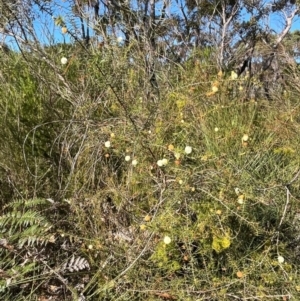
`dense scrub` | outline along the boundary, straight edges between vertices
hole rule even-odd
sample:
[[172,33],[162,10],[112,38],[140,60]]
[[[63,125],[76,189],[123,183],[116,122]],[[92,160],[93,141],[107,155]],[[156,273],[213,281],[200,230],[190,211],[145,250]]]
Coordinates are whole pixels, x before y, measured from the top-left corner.
[[[2,84],[0,88],[1,122],[0,176],[2,212],[0,218],[1,300],[256,300],[296,300],[300,298],[299,261],[300,256],[299,197],[300,160],[297,152],[300,146],[299,125],[299,72],[294,65],[286,72],[286,85],[272,91],[272,99],[266,99],[263,93],[253,94],[253,89],[260,89],[259,75],[250,79],[239,77],[231,70],[220,71],[215,63],[213,50],[193,54],[184,64],[157,63],[156,70],[159,88],[153,86],[142,63],[143,56],[131,58],[131,49],[115,44],[103,49],[59,46],[43,50],[43,57],[31,52],[1,53],[2,68],[0,74]],[[68,57],[67,64],[61,64],[61,57]]]

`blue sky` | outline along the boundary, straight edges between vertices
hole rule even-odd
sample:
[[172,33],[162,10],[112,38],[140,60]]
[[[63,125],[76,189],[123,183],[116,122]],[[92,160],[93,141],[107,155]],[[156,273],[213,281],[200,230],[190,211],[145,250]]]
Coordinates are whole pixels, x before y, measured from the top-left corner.
[[[64,35],[61,32],[61,26],[56,26],[54,20],[47,14],[40,14],[38,9],[36,6],[35,12],[38,16],[34,22],[34,26],[36,34],[39,40],[44,44],[54,44],[66,41],[66,42],[70,42],[70,37],[68,34]],[[68,28],[74,32],[78,31],[76,34],[80,37],[80,27],[79,18],[74,17],[71,7],[72,0],[53,0],[51,6],[53,9],[53,15],[57,17],[61,16],[66,23]],[[276,32],[280,32],[284,26],[282,15],[280,13],[272,14],[269,20],[269,24]],[[169,13],[179,13],[179,8],[180,2],[173,0],[170,5]],[[300,18],[296,17],[293,22],[292,31],[295,30],[300,29]],[[249,14],[248,16],[245,12],[244,16],[245,20],[249,19]],[[161,1],[158,6],[158,14],[161,9]],[[10,44],[9,39],[5,40]]]

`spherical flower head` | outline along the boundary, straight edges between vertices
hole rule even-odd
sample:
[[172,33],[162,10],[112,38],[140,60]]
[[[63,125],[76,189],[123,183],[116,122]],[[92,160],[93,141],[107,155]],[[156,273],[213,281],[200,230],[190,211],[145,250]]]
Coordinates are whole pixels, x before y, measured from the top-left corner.
[[239,195],[238,198],[238,202],[237,200],[238,204],[242,205],[244,202],[244,195]]
[[247,134],[244,134],[242,138],[243,143],[244,142],[248,141],[249,137]]
[[160,167],[167,165],[168,161],[166,158],[162,159],[157,161],[157,165]]
[[175,153],[174,155],[177,160],[179,160],[181,155],[179,154],[181,153]]
[[135,166],[139,163],[138,162],[135,158],[133,161],[132,159],[132,165]]
[[231,72],[231,79],[234,80],[238,78],[238,76],[236,72],[232,71]]
[[163,240],[164,241],[164,245],[165,243],[166,245],[171,243],[171,238],[169,236],[165,236]]
[[66,63],[67,65],[68,59],[66,57],[62,57],[61,60],[61,64],[65,65]]
[[104,144],[106,148],[110,148],[111,146],[111,145],[110,141],[106,141]]
[[192,147],[190,146],[186,146],[184,151],[185,151],[186,154],[191,154],[192,150]]
[[146,215],[144,218],[144,221],[149,222],[151,220],[151,216],[150,215]]
[[278,256],[278,261],[281,265],[285,260],[283,256]]
[[165,157],[164,159],[163,157],[162,162],[164,166],[168,164],[168,161]]
[[157,163],[158,166],[161,167],[163,166],[163,164],[162,160],[158,160]]
[[117,42],[120,43],[123,41],[123,37],[121,36],[120,35],[117,39]]
[[212,92],[215,93],[219,91],[217,90],[219,90],[217,86],[213,85],[215,86],[212,86]]
[[128,161],[126,162],[130,161],[131,157],[128,155],[126,156],[125,157],[125,161]]

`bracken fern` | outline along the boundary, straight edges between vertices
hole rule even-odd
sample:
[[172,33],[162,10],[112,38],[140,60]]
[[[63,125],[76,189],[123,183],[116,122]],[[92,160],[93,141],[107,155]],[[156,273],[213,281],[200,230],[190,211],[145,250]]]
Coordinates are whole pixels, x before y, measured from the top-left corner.
[[[39,295],[39,290],[54,290],[53,294],[59,294],[62,289],[67,289],[66,300],[73,300],[77,293],[75,289],[67,285],[67,274],[80,271],[87,270],[90,268],[88,261],[83,257],[74,253],[74,250],[79,249],[76,242],[72,241],[73,247],[67,247],[70,240],[62,235],[57,234],[63,230],[59,230],[55,222],[51,223],[47,217],[59,216],[59,211],[53,203],[47,200],[35,198],[30,200],[20,200],[12,202],[5,207],[0,218],[0,272],[1,276],[0,285],[0,294],[1,300],[12,300],[12,295],[14,300],[24,300],[24,296],[27,296],[28,300],[35,300]],[[31,285],[37,280],[41,281],[39,286],[33,290]],[[75,277],[76,282],[73,286],[81,286],[81,278]]]

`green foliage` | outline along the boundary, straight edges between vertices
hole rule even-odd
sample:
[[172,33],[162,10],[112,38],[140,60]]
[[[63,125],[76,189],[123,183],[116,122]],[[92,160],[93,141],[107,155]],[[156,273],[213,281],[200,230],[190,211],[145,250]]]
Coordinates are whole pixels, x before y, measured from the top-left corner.
[[219,237],[214,235],[212,245],[212,249],[218,253],[222,252],[223,251],[230,247],[231,242],[230,241],[230,237],[228,236]]
[[[5,79],[5,86],[1,87],[0,105],[2,109],[1,152],[1,180],[3,211],[0,216],[1,242],[0,250],[1,268],[5,276],[0,283],[2,300],[23,299],[34,300],[51,294],[62,300],[77,300],[81,294],[90,300],[156,300],[165,299],[216,300],[280,298],[299,298],[299,228],[298,224],[299,158],[296,153],[299,146],[299,98],[295,88],[291,94],[287,93],[278,101],[268,102],[264,98],[253,99],[248,95],[244,79],[219,72],[214,60],[213,48],[196,54],[184,66],[157,64],[160,81],[159,96],[146,79],[145,67],[128,57],[136,45],[129,45],[131,50],[114,45],[106,52],[59,46],[45,49],[45,60],[25,52],[26,59],[17,53],[6,59],[2,72]],[[68,63],[62,66],[56,52],[68,58]],[[43,67],[34,69],[38,62]]]
[[[0,217],[0,230],[2,234],[0,241],[0,251],[2,279],[0,283],[0,295],[2,300],[9,300],[10,296],[14,296],[15,300],[22,300],[26,298],[34,299],[41,295],[40,286],[50,286],[52,290],[58,289],[58,281],[62,281],[63,274],[81,272],[90,268],[88,261],[83,257],[76,255],[66,248],[62,251],[61,244],[63,237],[59,239],[59,229],[52,216],[52,223],[49,219],[52,214],[59,215],[59,213],[50,201],[43,199],[36,199],[22,200],[11,202],[5,207],[4,211]],[[69,286],[69,290],[73,297],[76,298],[76,292]],[[33,287],[37,280],[41,283],[38,287]],[[65,245],[69,240],[64,240]]]

